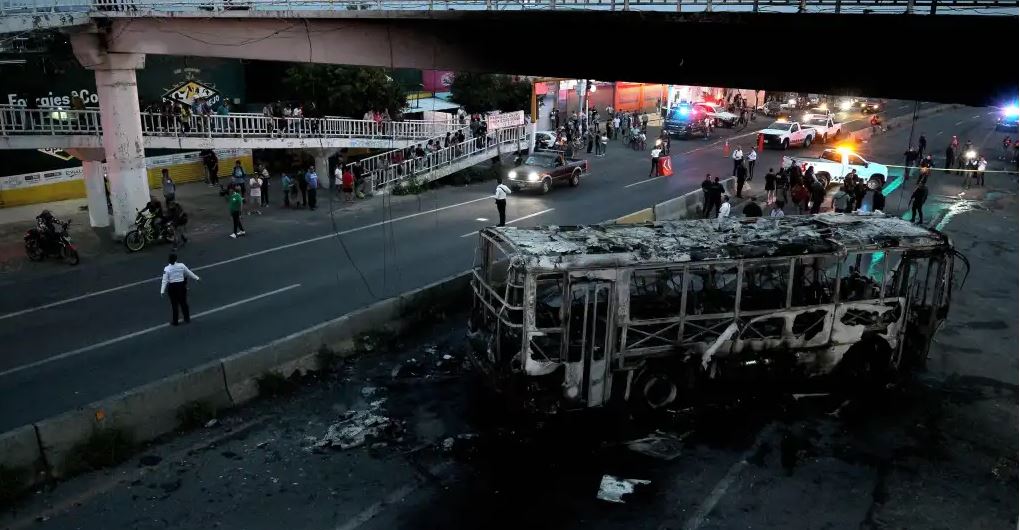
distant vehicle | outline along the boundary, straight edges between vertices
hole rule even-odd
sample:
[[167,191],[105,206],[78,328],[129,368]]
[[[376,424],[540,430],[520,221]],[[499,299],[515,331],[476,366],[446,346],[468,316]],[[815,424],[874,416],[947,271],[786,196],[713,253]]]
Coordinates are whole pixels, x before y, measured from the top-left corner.
[[705,137],[709,137],[709,130],[705,123],[706,114],[698,110],[685,102],[671,108],[667,114],[662,128],[669,134],[681,138],[688,138],[696,135]]
[[799,122],[777,121],[759,132],[764,135],[764,143],[766,147],[777,147],[784,150],[792,146],[798,146],[809,147],[815,139],[817,132],[814,128],[808,127],[802,127]]
[[997,120],[996,126],[996,130],[1005,131],[1018,131],[1020,128],[1018,125],[1018,118],[1020,118],[1020,111],[1016,105],[1006,107],[1002,110]]
[[544,194],[549,192],[554,185],[565,183],[573,187],[579,186],[582,175],[587,174],[589,169],[588,161],[571,158],[566,158],[560,151],[544,151],[533,153],[526,158],[523,163],[508,172],[508,181],[512,190],[538,190]]
[[835,117],[835,113],[825,104],[823,104],[818,106],[810,108],[805,112],[803,116],[805,121],[809,116],[816,116]]
[[868,98],[860,101],[859,103],[861,112],[867,114],[880,113],[883,109],[884,105],[882,101],[877,99]]
[[778,101],[773,100],[769,101],[758,107],[758,112],[763,115],[774,118],[779,116],[783,111],[783,105]]
[[721,223],[711,220],[664,221],[640,224],[516,228],[490,227],[480,230],[471,279],[472,309],[468,319],[469,359],[479,373],[510,400],[538,413],[555,414],[614,405],[625,406],[640,414],[693,406],[719,388],[739,389],[754,381],[835,385],[833,390],[882,388],[893,377],[923,366],[933,339],[949,314],[954,278],[968,265],[946,235],[890,215],[827,214],[773,218],[767,226],[752,219]]
[[739,118],[736,114],[726,111],[723,107],[717,104],[705,102],[700,102],[693,105],[695,111],[706,114],[711,119],[716,127],[727,127],[731,128],[735,126]]
[[554,148],[556,142],[557,136],[556,132],[552,131],[537,131],[535,134],[536,139],[535,144],[536,148],[543,149],[550,149]]
[[787,156],[783,158],[781,167],[786,168],[795,163],[804,167],[813,166],[816,174],[826,185],[833,183],[840,183],[855,169],[858,176],[867,180],[870,188],[879,189],[885,186],[889,171],[887,166],[877,163],[868,161],[858,154],[844,148],[825,149],[818,157],[793,157]]
[[809,127],[817,130],[817,136],[822,143],[826,143],[830,140],[834,140],[839,138],[842,132],[842,123],[835,121],[832,115],[814,114],[808,114],[802,124],[805,128]]

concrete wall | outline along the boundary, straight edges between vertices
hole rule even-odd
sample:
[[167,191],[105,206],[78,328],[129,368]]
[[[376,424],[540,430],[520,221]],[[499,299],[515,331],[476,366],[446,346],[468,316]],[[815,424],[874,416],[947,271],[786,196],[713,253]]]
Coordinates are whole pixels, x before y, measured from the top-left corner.
[[[647,208],[619,218],[612,222],[619,224],[698,218],[702,217],[703,207],[703,200],[702,191],[699,189],[657,204],[651,208]],[[736,191],[736,181],[733,176],[719,182],[724,186],[727,195],[734,198]]]
[[135,442],[145,442],[178,429],[178,412],[182,406],[196,401],[205,402],[220,410],[239,405],[258,396],[257,378],[271,371],[287,377],[295,373],[316,369],[316,355],[323,346],[341,354],[350,352],[357,337],[370,332],[401,333],[447,308],[462,305],[469,296],[470,271],[436,282],[255,348],[154,382],[53,417],[0,434],[0,467],[21,471],[25,487],[64,475],[67,456],[77,444],[84,442],[97,430],[114,428],[126,431]]

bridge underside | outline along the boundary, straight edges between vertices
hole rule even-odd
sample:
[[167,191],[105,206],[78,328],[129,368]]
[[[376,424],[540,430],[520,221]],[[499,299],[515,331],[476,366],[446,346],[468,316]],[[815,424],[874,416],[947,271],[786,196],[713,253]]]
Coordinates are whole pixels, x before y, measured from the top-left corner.
[[1015,16],[749,13],[547,12],[466,12],[421,19],[314,19],[153,18],[100,20],[109,52],[185,55],[526,74],[559,77],[715,86],[836,94],[850,92],[867,96],[992,106],[1017,96],[1018,78]]
[[[405,147],[421,143],[423,139],[361,138],[332,138],[328,137],[290,138],[249,138],[146,136],[142,140],[145,149],[176,149],[191,150],[214,149],[330,149],[353,148],[392,149]],[[20,135],[0,136],[0,149],[36,149],[45,148],[74,149],[103,148],[102,135],[56,135]]]

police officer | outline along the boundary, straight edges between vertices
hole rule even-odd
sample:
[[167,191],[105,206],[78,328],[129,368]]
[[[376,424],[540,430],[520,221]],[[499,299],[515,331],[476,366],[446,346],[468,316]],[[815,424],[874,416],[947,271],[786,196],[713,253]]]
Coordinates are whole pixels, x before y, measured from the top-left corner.
[[199,277],[192,272],[186,265],[177,261],[176,253],[171,253],[168,258],[168,263],[163,272],[160,295],[169,294],[172,310],[172,318],[170,324],[176,327],[179,323],[178,318],[179,312],[183,312],[184,323],[190,323],[190,313],[187,301],[187,286],[186,279],[190,277],[196,281],[200,281]]

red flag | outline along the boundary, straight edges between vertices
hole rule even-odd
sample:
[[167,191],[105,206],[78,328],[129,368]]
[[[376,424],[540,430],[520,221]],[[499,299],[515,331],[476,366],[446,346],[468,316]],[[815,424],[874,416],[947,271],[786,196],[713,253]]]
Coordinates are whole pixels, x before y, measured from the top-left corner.
[[668,177],[673,175],[673,171],[671,165],[671,158],[668,156],[663,156],[658,159],[659,167],[659,174],[662,176]]

